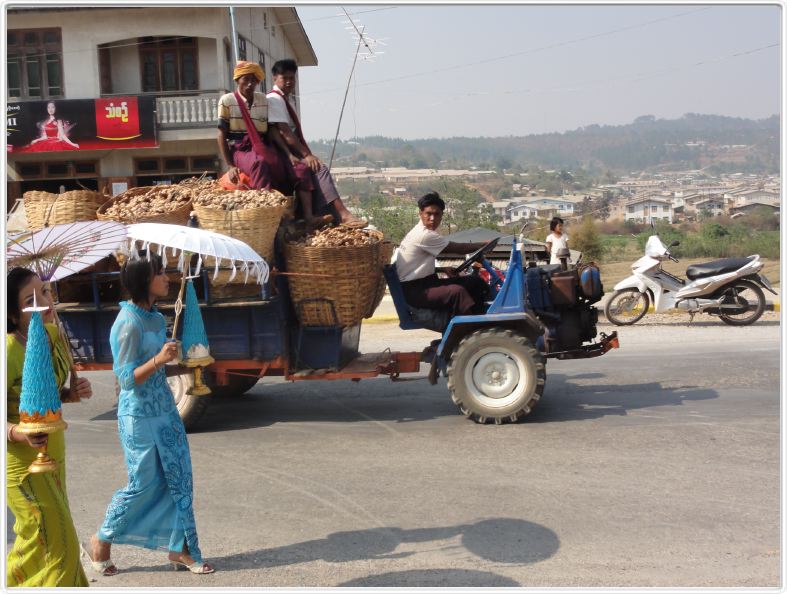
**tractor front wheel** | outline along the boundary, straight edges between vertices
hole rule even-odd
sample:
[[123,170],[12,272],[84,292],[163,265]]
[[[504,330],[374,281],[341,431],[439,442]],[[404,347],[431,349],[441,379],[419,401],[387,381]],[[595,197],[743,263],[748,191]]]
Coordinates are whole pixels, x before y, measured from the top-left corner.
[[465,336],[451,355],[447,370],[449,390],[453,401],[467,417],[483,424],[492,421],[497,424],[515,422],[530,413],[543,394],[546,377],[545,360],[543,356],[524,335],[509,329],[482,329]]

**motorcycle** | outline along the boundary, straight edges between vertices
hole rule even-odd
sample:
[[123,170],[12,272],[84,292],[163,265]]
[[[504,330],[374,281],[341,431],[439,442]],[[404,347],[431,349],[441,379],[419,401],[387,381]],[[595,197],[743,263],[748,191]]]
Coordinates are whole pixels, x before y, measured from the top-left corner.
[[776,295],[768,279],[760,273],[764,264],[756,254],[745,258],[728,258],[689,266],[686,270],[687,281],[662,269],[662,262],[667,259],[678,262],[668,249],[681,244],[676,240],[666,247],[657,234],[647,240],[644,256],[632,265],[632,275],[615,285],[614,292],[605,305],[605,313],[608,320],[616,325],[631,325],[642,319],[649,310],[652,300],[655,313],[660,313],[673,309],[689,313],[692,319],[699,312],[718,316],[724,323],[735,326],[745,326],[753,323],[760,318],[765,308],[764,288]]

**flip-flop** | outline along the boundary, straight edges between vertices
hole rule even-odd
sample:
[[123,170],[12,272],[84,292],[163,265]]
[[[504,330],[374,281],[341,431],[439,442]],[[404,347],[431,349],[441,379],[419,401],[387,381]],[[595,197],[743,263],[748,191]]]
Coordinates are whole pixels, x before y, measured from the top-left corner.
[[368,226],[369,223],[363,219],[356,219],[340,223],[340,225],[351,229],[362,229]]
[[92,569],[103,576],[111,577],[120,572],[111,559],[112,558],[102,561],[94,561],[90,552],[92,547],[89,548],[84,542],[80,542],[80,547],[83,555],[87,557],[91,565]]

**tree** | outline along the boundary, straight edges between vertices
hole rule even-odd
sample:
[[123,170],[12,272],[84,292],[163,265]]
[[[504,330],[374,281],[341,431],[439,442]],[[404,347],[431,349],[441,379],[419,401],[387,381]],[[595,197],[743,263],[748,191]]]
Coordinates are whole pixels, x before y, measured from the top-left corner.
[[570,247],[583,253],[583,261],[587,262],[601,259],[603,255],[603,246],[599,232],[592,216],[585,215],[579,227],[574,231],[570,237]]

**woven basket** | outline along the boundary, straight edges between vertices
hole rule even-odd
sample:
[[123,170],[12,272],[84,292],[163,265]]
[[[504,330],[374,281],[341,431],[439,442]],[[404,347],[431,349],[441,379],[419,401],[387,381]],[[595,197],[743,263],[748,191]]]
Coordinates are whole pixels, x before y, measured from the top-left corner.
[[96,220],[98,208],[109,198],[98,192],[90,190],[74,190],[59,195],[49,209],[45,218],[45,225],[49,226],[80,221]]
[[378,231],[369,232],[379,240],[373,244],[361,246],[317,247],[294,243],[285,243],[285,257],[288,272],[327,276],[288,276],[292,300],[301,324],[305,326],[353,326],[360,323],[372,308],[372,304],[377,297],[382,269],[380,265],[382,233]]
[[31,230],[37,230],[43,228],[46,222],[46,217],[51,207],[59,195],[43,191],[28,191],[23,194],[23,199],[26,219]]
[[[186,225],[192,209],[192,201],[185,202],[180,206],[170,211],[163,213],[154,213],[142,214],[135,217],[124,217],[106,213],[109,208],[116,204],[130,201],[131,199],[168,186],[149,186],[132,188],[108,200],[101,205],[96,212],[96,219],[105,221],[109,220],[121,222],[126,224],[152,222]],[[187,187],[180,187],[181,190],[193,195],[193,190]]]
[[208,278],[210,282],[210,294],[212,299],[237,298],[244,298],[249,299],[253,298],[260,299],[262,288],[256,281],[253,275],[250,274],[248,282],[244,283],[245,272],[238,270],[235,279],[231,282],[228,280],[231,275],[231,270],[220,268],[217,277],[213,281],[213,272],[212,268],[208,268]]
[[291,197],[287,204],[279,206],[270,206],[246,209],[228,210],[220,208],[202,206],[194,204],[192,209],[196,212],[200,228],[220,233],[240,240],[246,243],[269,263],[273,262],[274,239],[283,215],[291,207]]

